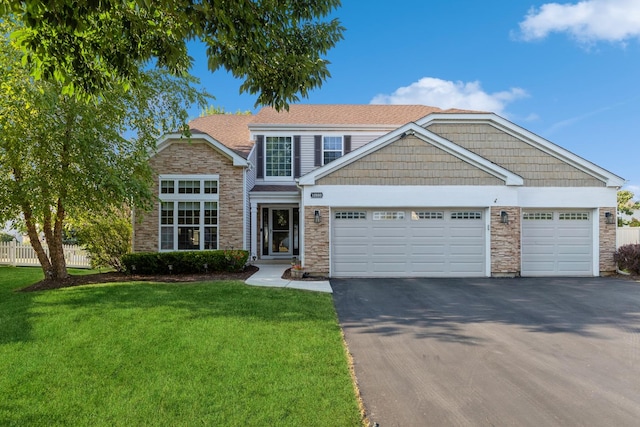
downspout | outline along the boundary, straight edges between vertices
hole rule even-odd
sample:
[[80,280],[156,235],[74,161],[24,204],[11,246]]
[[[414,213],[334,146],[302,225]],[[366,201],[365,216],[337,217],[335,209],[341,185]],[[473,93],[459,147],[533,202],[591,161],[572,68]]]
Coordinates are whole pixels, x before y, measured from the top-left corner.
[[301,265],[305,266],[304,265],[305,259],[305,229],[305,220],[304,191],[304,187],[299,185],[299,179],[295,179],[296,188],[300,189],[301,195],[299,210],[302,214],[299,219],[299,230],[298,234],[299,238],[299,244],[300,250],[299,249],[300,256],[299,254]]

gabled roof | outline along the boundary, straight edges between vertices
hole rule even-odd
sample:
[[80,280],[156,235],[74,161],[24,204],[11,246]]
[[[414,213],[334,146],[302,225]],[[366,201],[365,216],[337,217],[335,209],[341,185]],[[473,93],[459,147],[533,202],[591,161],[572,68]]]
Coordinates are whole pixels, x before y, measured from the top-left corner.
[[310,172],[299,179],[299,185],[315,185],[317,180],[359,159],[408,135],[414,136],[478,168],[495,177],[504,181],[506,185],[522,186],[524,182],[520,176],[476,154],[445,139],[414,123],[409,123],[329,163]]
[[188,123],[192,133],[204,133],[231,149],[245,158],[248,156],[253,146],[248,126],[255,116],[249,115],[215,114],[197,118]]
[[587,174],[606,183],[607,187],[621,187],[626,182],[623,178],[608,171],[581,157],[535,134],[493,113],[473,114],[466,114],[462,113],[453,115],[433,114],[422,118],[415,123],[426,128],[431,124],[438,123],[479,123],[488,124],[540,150],[569,164]]
[[435,107],[420,105],[360,105],[338,104],[295,104],[290,106],[289,111],[277,111],[271,107],[262,108],[255,116],[251,126],[262,125],[292,124],[299,125],[393,125],[397,127],[416,120],[433,113],[448,113],[461,112],[474,113],[473,111],[457,110],[445,110]]
[[188,137],[178,133],[172,134],[166,134],[158,140],[156,147],[158,153],[173,143],[177,142],[186,143],[192,143],[203,142],[210,145],[211,147],[229,157],[232,161],[234,166],[240,166],[247,167],[249,164],[245,157],[242,156],[235,151],[229,148],[207,134],[193,131],[192,135]]

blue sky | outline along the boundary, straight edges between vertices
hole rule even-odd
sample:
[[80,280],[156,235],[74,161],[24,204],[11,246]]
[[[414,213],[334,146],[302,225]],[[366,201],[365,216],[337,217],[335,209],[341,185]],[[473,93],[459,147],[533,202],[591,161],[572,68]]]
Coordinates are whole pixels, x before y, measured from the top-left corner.
[[[444,1],[407,0],[394,2],[379,0],[361,1],[343,0],[343,6],[334,13],[346,28],[345,37],[327,56],[332,77],[302,103],[384,104],[423,104],[446,108],[452,107],[492,111],[626,179],[626,188],[640,196],[640,155],[637,142],[640,135],[640,0],[587,0],[554,3],[534,0],[502,1],[452,0]],[[193,43],[191,53],[195,60],[193,74],[200,78],[203,86],[217,98],[210,103],[231,112],[249,110],[256,111],[254,96],[239,93],[240,82],[220,70],[213,74],[207,70],[204,50]],[[200,110],[194,109],[192,116],[197,117]]]

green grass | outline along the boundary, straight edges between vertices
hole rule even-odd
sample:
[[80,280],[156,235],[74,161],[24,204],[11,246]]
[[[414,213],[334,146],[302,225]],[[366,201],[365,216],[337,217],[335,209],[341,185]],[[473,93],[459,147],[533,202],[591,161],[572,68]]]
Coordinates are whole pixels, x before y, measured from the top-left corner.
[[284,289],[253,288],[236,281],[185,284],[123,283],[77,287],[34,293],[20,293],[15,290],[40,280],[42,275],[39,269],[0,267],[0,426],[48,425],[101,426],[305,426],[309,425],[358,426],[361,422],[331,295]]

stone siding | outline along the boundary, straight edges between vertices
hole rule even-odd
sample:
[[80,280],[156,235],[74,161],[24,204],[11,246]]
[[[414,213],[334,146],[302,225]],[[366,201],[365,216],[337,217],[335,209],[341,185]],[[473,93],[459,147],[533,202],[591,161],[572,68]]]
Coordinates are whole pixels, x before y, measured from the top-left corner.
[[[154,196],[158,197],[159,174],[164,174],[219,175],[218,189],[219,201],[218,205],[219,249],[231,248],[243,249],[243,174],[244,168],[233,166],[232,160],[212,147],[207,143],[192,142],[184,141],[176,141],[158,153],[150,159],[150,165],[154,171],[153,184],[153,190]],[[155,202],[152,210],[148,212],[136,212],[136,217],[134,223],[134,251],[157,251],[159,247],[159,203]]]
[[[521,263],[521,209],[518,207],[492,207],[490,212],[491,246],[491,275],[494,277],[512,277],[520,275]],[[507,212],[509,219],[509,223],[505,224],[501,222],[501,211]]]
[[429,125],[427,129],[523,177],[525,186],[542,187],[605,187],[605,182],[599,180],[527,143],[488,124],[465,124],[442,123]]
[[[599,240],[600,244],[599,253],[599,265],[600,275],[610,275],[616,272],[616,266],[613,257],[616,247],[617,222],[616,213],[616,207],[601,207],[599,210]],[[606,224],[606,212],[611,212],[614,219],[612,224]]]
[[[304,248],[304,265],[305,271],[315,274],[322,275],[328,275],[330,270],[329,259],[329,252],[330,232],[329,228],[330,218],[330,211],[329,207],[323,206],[305,206],[304,213]],[[322,219],[320,223],[314,223],[314,211],[319,210]]]
[[504,181],[440,149],[413,136],[407,136],[384,147],[318,180],[318,185],[432,185],[504,185]]

